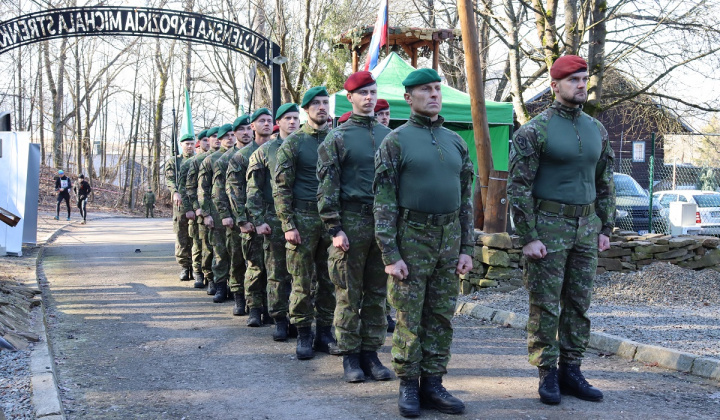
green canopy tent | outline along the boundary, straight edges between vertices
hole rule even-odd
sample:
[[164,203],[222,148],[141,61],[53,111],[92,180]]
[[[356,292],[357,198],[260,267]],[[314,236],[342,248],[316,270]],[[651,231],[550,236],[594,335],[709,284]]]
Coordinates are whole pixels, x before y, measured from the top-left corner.
[[[391,52],[372,72],[378,84],[378,97],[386,100],[390,103],[391,117],[391,127],[397,127],[406,121],[410,114],[410,108],[403,98],[405,90],[401,83],[409,73],[416,69],[403,60],[398,54]],[[444,126],[456,132],[465,140],[468,145],[472,161],[477,166],[476,150],[474,144],[474,134],[471,115],[470,96],[465,93],[444,84],[442,88],[443,98],[443,104],[441,114],[446,122]],[[511,103],[500,103],[486,100],[486,109],[489,126],[494,166],[496,170],[507,170],[510,132],[513,124],[513,109]],[[352,107],[346,96],[347,92],[344,90],[331,95],[331,113],[337,118],[347,111],[351,111]]]

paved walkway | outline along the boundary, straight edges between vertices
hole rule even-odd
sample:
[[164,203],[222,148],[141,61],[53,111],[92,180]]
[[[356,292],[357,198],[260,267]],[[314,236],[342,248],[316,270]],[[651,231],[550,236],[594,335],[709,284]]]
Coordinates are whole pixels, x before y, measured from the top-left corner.
[[[246,328],[245,317],[231,316],[232,303],[213,304],[210,296],[177,279],[179,268],[173,258],[172,225],[168,219],[117,219],[98,220],[70,228],[45,250],[43,266],[49,287],[48,312],[49,334],[66,418],[229,419],[360,419],[399,418],[396,405],[398,381],[348,384],[342,381],[341,358],[321,354],[311,361],[297,361],[294,356],[295,342],[277,343],[271,340],[272,327]],[[605,403],[589,403],[566,396],[560,406],[543,406],[536,397],[536,370],[526,363],[525,331],[488,324],[474,319],[456,317],[452,360],[445,381],[447,388],[466,402],[467,410],[464,416],[445,416],[433,411],[423,411],[423,418],[573,419],[594,418],[720,418],[720,386],[712,381],[612,357],[589,353],[584,370],[593,384],[605,391]],[[389,365],[389,334],[380,359]]]

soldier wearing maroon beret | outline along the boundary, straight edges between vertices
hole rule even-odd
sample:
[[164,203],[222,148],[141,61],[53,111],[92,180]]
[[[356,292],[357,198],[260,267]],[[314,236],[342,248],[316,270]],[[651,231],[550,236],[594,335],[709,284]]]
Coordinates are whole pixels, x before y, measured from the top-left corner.
[[341,115],[338,120],[337,123],[339,125],[347,121],[350,117],[352,113],[352,111],[348,111]]
[[525,259],[524,276],[529,295],[528,348],[529,362],[539,368],[539,396],[544,404],[560,404],[561,393],[590,401],[602,401],[603,394],[585,380],[580,367],[590,334],[590,321],[587,314],[589,308],[598,259],[598,252],[609,248],[609,237],[614,225],[615,203],[613,177],[613,152],[610,146],[607,132],[600,122],[583,112],[582,105],[587,99],[588,70],[586,61],[579,56],[569,55],[558,58],[550,70],[552,89],[557,99],[551,106],[519,129],[514,135],[510,157],[510,171],[507,189],[517,236],[522,240]]
[[387,100],[383,99],[378,99],[375,109],[375,115],[379,123],[389,127],[390,117],[390,106]]

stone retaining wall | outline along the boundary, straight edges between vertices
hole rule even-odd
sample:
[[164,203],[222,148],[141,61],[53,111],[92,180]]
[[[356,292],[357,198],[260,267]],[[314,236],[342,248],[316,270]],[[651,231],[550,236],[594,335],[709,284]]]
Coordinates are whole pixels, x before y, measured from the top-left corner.
[[[686,268],[696,270],[708,268],[720,271],[720,239],[715,237],[688,235],[674,237],[667,235],[655,234],[639,235],[635,232],[616,230],[611,237],[611,248],[598,254],[598,275],[607,271],[629,272],[635,271],[654,262],[663,261]],[[492,234],[476,231],[476,243],[473,269],[469,274],[462,276],[460,290],[462,294],[469,294],[479,289],[492,287],[507,291],[522,287],[522,248],[519,237],[505,233]]]

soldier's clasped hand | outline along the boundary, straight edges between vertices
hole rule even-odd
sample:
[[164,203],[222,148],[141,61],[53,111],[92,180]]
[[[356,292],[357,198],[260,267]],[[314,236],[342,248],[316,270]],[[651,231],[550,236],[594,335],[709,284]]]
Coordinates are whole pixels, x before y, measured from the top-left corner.
[[251,233],[255,231],[255,228],[253,224],[249,222],[247,222],[241,225],[240,224],[240,229],[241,233]]
[[232,228],[234,224],[234,222],[232,218],[230,217],[226,218],[223,218],[221,222],[222,222],[222,225],[228,228]]
[[385,272],[390,275],[400,280],[404,280],[409,274],[407,266],[402,259],[394,263],[389,265],[385,266]]
[[268,235],[272,234],[272,230],[268,224],[264,223],[256,227],[256,233],[264,235]]
[[342,231],[339,231],[333,238],[333,246],[340,249],[346,253],[349,249],[349,241],[346,234]]
[[176,207],[179,208],[181,207],[181,197],[179,193],[175,192],[173,195],[173,202]]
[[472,257],[466,254],[460,254],[457,266],[456,273],[459,274],[467,274],[473,268]]
[[523,253],[527,258],[534,259],[542,259],[547,255],[547,251],[545,245],[539,240],[535,240],[523,246]]
[[298,230],[297,229],[293,229],[286,232],[285,233],[285,237],[286,241],[293,245],[299,245],[302,243],[300,235]]
[[193,211],[189,211],[185,213],[186,218],[190,220],[195,220],[195,213]]
[[606,235],[602,234],[599,234],[598,241],[598,252],[601,252],[606,250],[610,248],[610,244],[609,239]]

